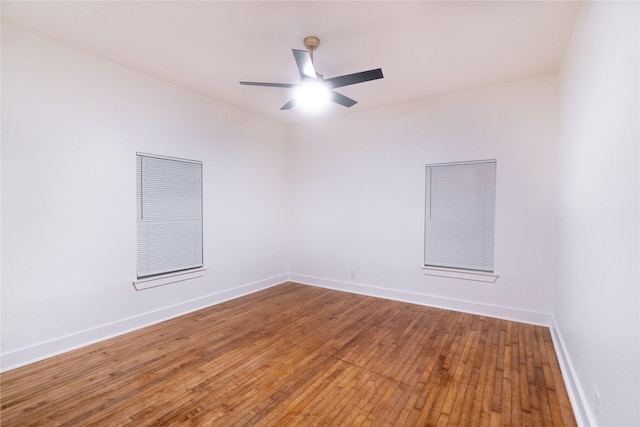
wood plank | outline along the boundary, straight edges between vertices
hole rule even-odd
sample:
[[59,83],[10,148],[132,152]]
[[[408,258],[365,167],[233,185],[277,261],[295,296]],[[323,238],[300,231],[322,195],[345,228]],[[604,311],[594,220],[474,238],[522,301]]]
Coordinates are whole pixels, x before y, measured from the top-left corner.
[[535,326],[301,285],[287,283],[33,364],[0,374],[2,401],[0,413],[4,425],[245,425],[268,426],[305,425],[569,425],[576,425],[548,329]]

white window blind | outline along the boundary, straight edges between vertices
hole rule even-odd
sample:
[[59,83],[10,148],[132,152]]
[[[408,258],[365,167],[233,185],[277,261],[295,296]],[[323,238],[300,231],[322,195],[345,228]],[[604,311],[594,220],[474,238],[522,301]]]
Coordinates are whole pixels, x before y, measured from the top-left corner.
[[426,165],[425,266],[429,266],[494,272],[494,244],[496,181],[496,160]]
[[202,162],[137,153],[137,273],[138,279],[195,268],[203,267],[203,256],[202,185]]

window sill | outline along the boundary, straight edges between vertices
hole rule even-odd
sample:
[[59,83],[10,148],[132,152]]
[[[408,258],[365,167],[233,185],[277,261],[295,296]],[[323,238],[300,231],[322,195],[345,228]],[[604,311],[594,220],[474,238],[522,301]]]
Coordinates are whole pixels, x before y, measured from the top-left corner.
[[206,270],[206,268],[202,267],[196,269],[152,277],[132,281],[134,288],[138,291],[165,285],[203,277]]
[[425,275],[472,281],[491,283],[495,283],[499,276],[497,273],[481,272],[476,272],[465,270],[450,269],[435,267],[422,267],[423,273]]

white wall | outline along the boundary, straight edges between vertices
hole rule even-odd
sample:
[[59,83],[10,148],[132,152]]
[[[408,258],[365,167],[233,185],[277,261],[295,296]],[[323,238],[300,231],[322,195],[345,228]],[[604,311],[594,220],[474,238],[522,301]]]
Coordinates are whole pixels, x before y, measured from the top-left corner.
[[[640,327],[640,282],[639,139],[639,2],[594,2],[583,5],[560,75],[561,115],[561,136],[559,148],[559,280],[555,314],[558,334],[563,344],[562,350],[576,380],[571,386],[582,401],[575,407],[579,415],[585,415],[592,425],[640,426],[640,353],[639,349]],[[595,393],[600,394],[601,406],[599,417],[595,412]]]
[[[298,125],[293,129],[292,170],[293,247],[291,261],[292,278],[307,283],[537,323],[550,323],[555,282],[556,212],[556,77],[549,76],[465,92],[381,110],[360,112]],[[422,273],[423,256],[425,164],[497,158],[496,244],[495,267],[500,277],[495,284],[426,276]]]
[[[638,3],[604,3],[584,6],[559,79],[549,76],[490,87],[380,110],[327,118],[288,128],[4,25],[2,31],[2,259],[2,370],[17,365],[292,278],[307,283],[537,323],[549,323],[555,315],[554,337],[561,342],[560,358],[569,368],[569,391],[580,400],[575,408],[579,419],[606,425],[639,425],[639,273],[638,44]],[[135,151],[199,159],[205,164],[205,262],[209,270],[204,278],[136,293],[131,284],[135,274]],[[495,266],[500,277],[494,285],[423,276],[424,163],[498,158]],[[595,417],[593,393],[601,395],[601,415]]]
[[[188,311],[284,281],[287,273],[286,231],[288,146],[286,128],[261,118],[5,25],[2,32],[2,369],[7,368]],[[204,278],[138,292],[131,286],[136,273],[135,184],[135,155],[137,151],[202,160],[204,164],[204,249],[207,272]]]

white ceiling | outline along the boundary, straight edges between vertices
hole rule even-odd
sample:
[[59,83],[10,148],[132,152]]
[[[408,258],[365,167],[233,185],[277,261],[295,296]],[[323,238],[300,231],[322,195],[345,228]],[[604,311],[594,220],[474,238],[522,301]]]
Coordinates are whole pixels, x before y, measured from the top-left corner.
[[[358,101],[350,110],[357,111],[407,102],[447,93],[556,72],[559,68],[580,6],[577,1],[345,1],[252,1],[48,1],[42,2],[2,1],[2,21],[141,72],[285,123],[292,123],[304,119],[300,112],[278,110],[290,97],[289,89],[240,86],[238,80],[297,83],[299,78],[291,48],[304,49],[302,39],[309,35],[319,36],[321,43],[314,56],[316,68],[325,78],[381,67],[385,78],[336,90]],[[349,109],[335,104],[326,114],[347,114]]]

